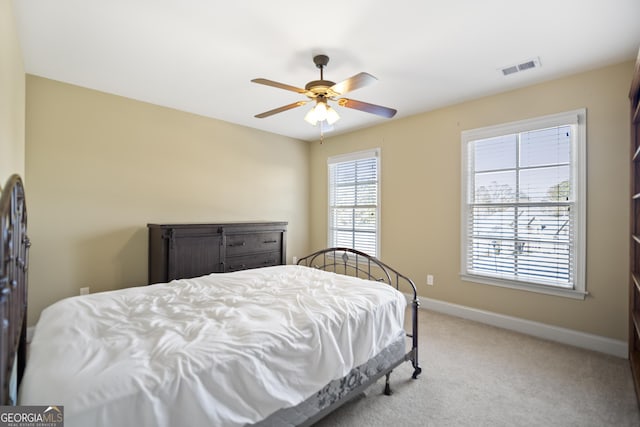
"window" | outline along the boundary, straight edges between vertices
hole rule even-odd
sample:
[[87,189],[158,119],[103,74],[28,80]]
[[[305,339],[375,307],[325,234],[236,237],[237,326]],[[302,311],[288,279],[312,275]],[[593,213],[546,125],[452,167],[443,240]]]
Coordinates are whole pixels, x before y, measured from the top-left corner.
[[328,247],[347,247],[362,251],[370,255],[378,257],[379,253],[379,167],[380,149],[364,151],[328,158],[329,194]]
[[462,132],[462,247],[461,262],[463,279],[483,283],[580,298],[586,295],[584,275],[585,255],[585,227],[586,141],[585,128],[586,110],[575,111],[502,125]]

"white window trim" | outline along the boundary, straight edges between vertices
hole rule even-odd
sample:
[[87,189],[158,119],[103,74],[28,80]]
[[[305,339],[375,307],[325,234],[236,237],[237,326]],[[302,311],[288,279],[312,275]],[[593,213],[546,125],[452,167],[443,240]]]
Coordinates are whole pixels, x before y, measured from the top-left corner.
[[[328,173],[328,166],[332,164],[363,159],[373,157],[377,157],[378,176],[376,213],[377,217],[376,230],[376,237],[377,241],[376,248],[376,253],[371,255],[377,258],[381,257],[381,200],[381,183],[382,181],[381,148],[374,148],[355,152],[347,153],[329,157],[327,159],[327,171]],[[331,212],[330,200],[327,198],[327,242],[328,246],[331,246],[331,228],[330,224]],[[331,176],[327,173],[327,197],[329,192],[331,184]]]
[[[566,112],[476,129],[462,131],[461,182],[463,186],[461,193],[461,265],[461,279],[466,281],[534,292],[577,299],[584,299],[588,294],[586,287],[586,174],[587,165],[586,148],[587,143],[586,128],[586,108]],[[477,275],[467,273],[467,241],[466,228],[468,212],[466,195],[471,183],[471,176],[466,176],[467,182],[464,182],[468,159],[467,143],[470,141],[562,125],[577,124],[577,129],[572,161],[572,177],[577,185],[576,193],[577,197],[576,207],[578,211],[576,216],[577,230],[575,237],[575,247],[576,259],[574,289],[567,289],[556,286],[551,286]]]

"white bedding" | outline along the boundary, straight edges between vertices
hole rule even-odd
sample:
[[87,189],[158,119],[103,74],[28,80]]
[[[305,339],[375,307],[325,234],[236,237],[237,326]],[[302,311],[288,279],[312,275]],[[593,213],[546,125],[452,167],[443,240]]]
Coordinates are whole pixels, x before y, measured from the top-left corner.
[[57,302],[42,312],[30,348],[30,354],[20,390],[20,404],[64,405],[66,426],[234,426],[257,422],[279,409],[297,405],[332,380],[343,377],[353,368],[365,362],[403,334],[405,297],[389,285],[344,276],[299,266],[277,266],[267,268],[204,276],[199,278],[70,298]]

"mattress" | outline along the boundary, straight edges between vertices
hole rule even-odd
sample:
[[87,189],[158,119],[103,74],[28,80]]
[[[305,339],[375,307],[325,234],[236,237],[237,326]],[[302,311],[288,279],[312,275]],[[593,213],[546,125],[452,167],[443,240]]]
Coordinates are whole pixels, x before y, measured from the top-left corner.
[[19,404],[65,405],[65,426],[143,426],[210,425],[238,426],[263,421],[280,409],[293,407],[315,395],[320,390],[363,364],[403,337],[404,296],[389,285],[298,266],[277,266],[266,268],[205,276],[198,278],[65,299],[44,310],[36,327],[19,395]]

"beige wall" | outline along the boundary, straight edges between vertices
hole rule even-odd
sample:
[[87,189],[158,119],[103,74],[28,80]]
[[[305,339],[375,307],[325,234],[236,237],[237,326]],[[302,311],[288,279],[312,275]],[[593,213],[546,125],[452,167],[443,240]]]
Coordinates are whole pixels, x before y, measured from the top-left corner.
[[61,298],[79,294],[79,287],[90,286],[92,292],[145,284],[147,279],[147,222],[202,222],[248,220],[283,220],[289,222],[287,248],[288,258],[307,252],[308,234],[309,144],[305,142],[29,75],[27,79],[27,142],[26,146],[30,233],[32,243],[30,265],[29,324],[33,324],[44,307]]
[[[373,147],[382,147],[382,259],[414,278],[422,296],[622,340],[626,339],[628,240],[628,88],[633,65],[629,62],[394,121],[376,127],[326,139],[324,144],[312,144],[28,75],[27,79],[27,135],[26,156],[31,238],[30,304],[29,323],[33,325],[43,307],[61,298],[77,294],[81,286],[89,286],[95,291],[145,284],[147,252],[145,223],[240,220],[289,220],[288,257],[326,246],[326,157]],[[588,166],[587,287],[591,295],[582,301],[460,281],[460,131],[569,110],[587,107]],[[436,276],[433,288],[424,285],[427,273]]]
[[15,27],[11,0],[0,0],[0,188],[4,185],[8,177],[15,173],[20,174],[24,179],[25,155],[25,76],[21,52]]
[[[333,155],[381,146],[381,201],[381,258],[415,279],[420,294],[427,297],[626,341],[627,329],[628,205],[629,105],[627,96],[634,63],[629,62],[481,99],[394,121],[376,127],[326,139],[323,145],[311,144],[311,250],[326,246],[327,200],[326,158]],[[587,107],[588,168],[587,235],[587,289],[590,294],[584,301],[465,282],[460,279],[460,223],[461,131],[575,109]],[[435,286],[426,287],[426,274],[435,275]]]

